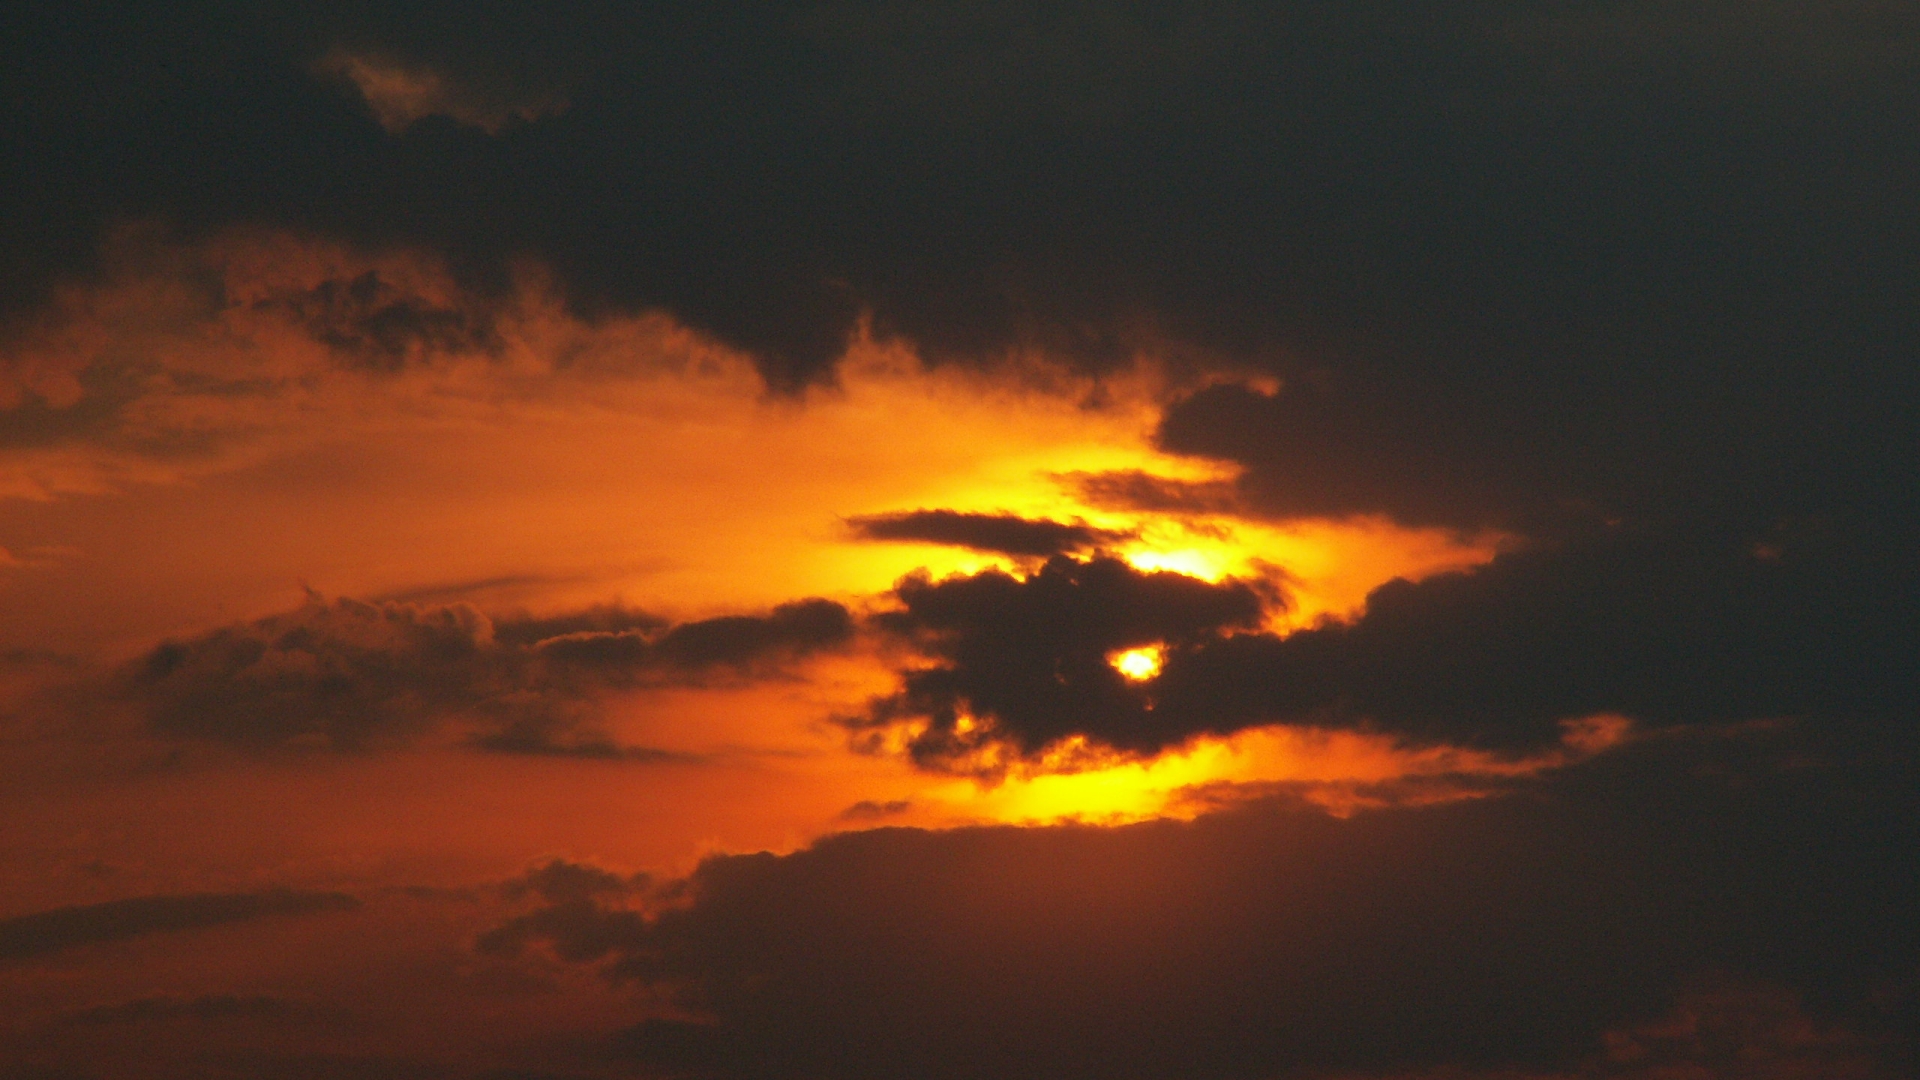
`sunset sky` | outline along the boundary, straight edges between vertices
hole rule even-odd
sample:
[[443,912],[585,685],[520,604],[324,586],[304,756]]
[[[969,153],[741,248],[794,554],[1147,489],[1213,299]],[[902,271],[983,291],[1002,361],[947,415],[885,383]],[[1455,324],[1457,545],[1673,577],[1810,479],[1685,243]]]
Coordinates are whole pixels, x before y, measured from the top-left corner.
[[338,3],[39,5],[0,18],[0,1080],[869,1080],[1903,1080],[1920,1072],[1920,5],[1897,0],[1154,3]]

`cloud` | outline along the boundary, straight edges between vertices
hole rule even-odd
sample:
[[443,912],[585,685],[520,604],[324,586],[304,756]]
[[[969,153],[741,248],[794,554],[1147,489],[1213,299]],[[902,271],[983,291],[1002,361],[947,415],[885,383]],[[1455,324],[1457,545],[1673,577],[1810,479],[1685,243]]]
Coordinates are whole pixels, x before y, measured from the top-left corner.
[[537,897],[549,903],[557,903],[606,896],[618,896],[646,888],[651,879],[645,874],[619,875],[595,866],[555,858],[505,883],[501,890],[510,898]]
[[427,65],[408,63],[392,56],[335,48],[315,64],[315,71],[347,82],[357,90],[382,128],[392,135],[402,134],[419,121],[439,115],[495,136],[514,123],[529,123],[565,110],[568,102],[556,91],[525,95],[517,100],[456,79]]
[[506,883],[502,891],[510,899],[537,898],[539,906],[489,929],[476,940],[474,948],[485,956],[514,957],[535,941],[550,943],[560,958],[573,963],[600,959],[630,936],[643,917],[627,904],[646,895],[653,883],[647,874],[623,876],[586,864],[554,860]]
[[1873,1040],[1809,1014],[1798,996],[1774,986],[1711,977],[1700,979],[1679,993],[1672,1012],[1654,1021],[1606,1034],[1604,1076],[1655,1078],[1693,1071],[1703,1075],[1744,1075],[1760,1080],[1792,1080],[1797,1077],[1873,1077],[1893,1075],[1879,1060]]
[[[1358,616],[1281,635],[1259,630],[1262,599],[1246,585],[1143,573],[1113,559],[1056,560],[1024,579],[997,571],[936,582],[910,578],[896,591],[901,607],[878,624],[914,641],[934,665],[903,670],[899,690],[848,723],[873,749],[892,744],[875,733],[904,733],[906,750],[922,765],[966,770],[1034,758],[1077,737],[1126,752],[1151,752],[1192,738],[1279,723],[1376,731],[1415,745],[1455,745],[1518,753],[1558,745],[1570,721],[1599,714],[1624,715],[1652,728],[1795,717],[1816,720],[1904,716],[1920,689],[1905,656],[1920,648],[1909,600],[1920,588],[1909,561],[1871,540],[1814,528],[1782,533],[1770,547],[1726,536],[1623,529],[1501,554],[1483,567],[1379,586]],[[1152,644],[1162,647],[1160,668],[1150,679],[1126,681],[1107,662],[1115,651]]]
[[1257,626],[1265,610],[1261,595],[1247,584],[1230,581],[1216,585],[1172,572],[1144,573],[1109,555],[1080,560],[1057,556],[1023,579],[998,570],[934,581],[924,575],[906,578],[894,590],[902,608],[875,617],[877,626],[914,642],[940,664],[903,673],[901,691],[875,702],[867,715],[850,721],[855,731],[883,729],[904,721],[921,722],[907,749],[922,764],[967,768],[974,753],[998,745],[1027,757],[1074,735],[1085,735],[1125,750],[1150,753],[1200,731],[1161,723],[1145,693],[1134,687],[1108,662],[1113,651],[1159,644],[1172,653],[1205,647],[1227,631]]
[[1915,645],[1913,627],[1902,613],[1915,583],[1875,551],[1858,549],[1847,541],[1811,542],[1786,558],[1768,559],[1725,539],[1625,534],[1503,555],[1475,571],[1439,575],[1416,584],[1397,580],[1374,591],[1361,617],[1281,637],[1239,636],[1210,649],[1172,655],[1158,683],[1163,708],[1228,723],[1280,719],[1368,725],[1416,741],[1515,747],[1551,743],[1567,718],[1611,711],[1654,725],[1696,724],[1792,716],[1816,719],[1902,715],[1916,690],[1912,677],[1894,658]]
[[[1883,363],[1907,317],[1892,307],[1912,234],[1890,178],[1905,174],[1914,20],[1886,6],[1709,2],[1677,12],[1655,5],[1588,11],[1481,3],[1452,6],[1444,19],[1413,5],[1091,3],[1038,14],[1013,4],[929,3],[911,18],[870,3],[811,4],[772,20],[712,11],[508,4],[479,21],[438,5],[398,12],[305,3],[244,19],[189,5],[199,35],[166,35],[159,11],[118,9],[102,35],[34,15],[18,36],[39,44],[9,71],[8,99],[26,102],[3,151],[41,166],[3,191],[22,212],[9,267],[16,296],[85,259],[102,218],[133,205],[201,224],[255,221],[424,243],[484,262],[543,257],[591,302],[666,309],[761,356],[775,382],[824,377],[860,313],[948,357],[1040,345],[1099,364],[1172,339],[1217,352],[1338,367],[1367,361],[1428,371],[1442,412],[1476,402],[1504,421],[1526,413],[1475,393],[1513,376],[1544,380],[1565,406],[1598,389],[1583,420],[1627,420],[1645,399],[1758,421],[1836,351],[1868,386],[1913,389]],[[396,140],[308,73],[317,55],[359,88]],[[1738,372],[1743,392],[1717,404],[1698,392]],[[571,110],[515,126],[556,106],[562,85]],[[143,81],[168,72],[163,97]],[[439,114],[462,130],[429,132]]]
[[1860,725],[1841,731],[1787,727],[1641,743],[1493,798],[1333,817],[1281,800],[1179,823],[949,830],[880,829],[831,837],[793,854],[712,856],[682,885],[684,899],[642,911],[617,898],[565,900],[509,925],[516,948],[542,940],[558,954],[667,993],[680,1014],[633,1027],[623,1045],[648,1064],[716,1076],[1213,1076],[1660,1075],[1659,1065],[1709,1070],[1746,1060],[1762,1075],[1893,1075],[1913,1044],[1910,1019],[1920,948],[1906,914],[1918,900],[1906,853],[1919,838],[1910,725]]
[[639,630],[584,630],[558,634],[535,643],[535,648],[541,656],[581,670],[661,669],[690,677],[716,669],[742,670],[844,644],[853,637],[853,618],[844,606],[820,598],[778,605],[765,616],[728,616],[680,624],[651,635]]
[[151,934],[190,930],[276,916],[352,910],[360,905],[354,897],[338,893],[293,891],[281,889],[250,893],[156,895],[88,905],[66,907],[0,920],[0,960],[22,960],[93,944],[124,940]]
[[1170,514],[1233,514],[1243,510],[1235,484],[1227,481],[1184,481],[1155,476],[1136,469],[1093,473],[1083,472],[1063,474],[1059,479],[1072,487],[1085,502],[1096,508]]
[[1025,518],[1009,514],[966,513],[948,510],[920,510],[849,518],[847,523],[856,537],[863,540],[913,542],[950,545],[1016,556],[1047,557],[1109,546],[1130,537],[1128,533],[1097,528],[1084,524]]
[[728,616],[673,625],[621,607],[601,607],[551,616],[492,619],[471,606],[376,603],[314,597],[298,610],[159,645],[123,675],[120,690],[159,735],[221,741],[259,748],[294,745],[341,750],[369,749],[450,728],[466,728],[475,746],[493,751],[660,762],[688,759],[651,748],[619,746],[594,732],[588,720],[592,701],[610,689],[765,677],[810,654],[842,645],[852,636],[852,618],[840,604],[814,599],[780,606],[765,616]]
[[1559,460],[1553,456],[1513,454],[1516,445],[1551,445],[1545,425],[1559,422],[1542,415],[1534,419],[1540,430],[1517,432],[1473,411],[1423,407],[1413,387],[1381,386],[1342,377],[1336,384],[1302,379],[1270,394],[1229,383],[1206,388],[1168,409],[1159,433],[1161,445],[1171,451],[1227,459],[1247,467],[1236,488],[1246,505],[1279,518],[1336,517],[1386,513],[1412,525],[1469,528],[1482,525],[1523,526],[1556,508],[1556,500],[1592,500],[1601,493],[1573,486],[1574,477],[1544,475]]
[[902,814],[911,809],[913,804],[910,800],[892,800],[881,802],[870,800],[862,800],[848,806],[838,816],[839,820],[850,822],[871,822]]
[[[254,311],[280,314],[346,362],[392,372],[449,354],[483,353],[500,348],[490,313],[470,296],[452,298],[452,302],[421,296],[400,284],[382,279],[378,270],[367,270],[347,280],[331,277],[305,289],[290,289],[253,301]],[[455,305],[468,300],[466,309]]]
[[480,279],[464,273],[444,255],[408,246],[372,247],[288,230],[236,227],[204,236],[157,219],[119,223],[100,240],[99,266],[91,276],[61,278],[30,308],[0,315],[0,498],[48,498],[227,471],[313,438],[338,438],[342,427],[366,424],[383,413],[417,423],[423,415],[458,416],[475,401],[575,400],[612,380],[638,381],[691,374],[750,395],[760,387],[748,361],[725,353],[658,311],[584,320],[567,311],[547,273],[526,262]]
[[[810,599],[777,605],[764,617],[730,616],[679,624],[662,634],[652,645],[655,662],[684,672],[751,665],[772,657],[797,656],[847,643],[855,630],[850,612],[836,601]],[[578,642],[578,638],[565,638],[569,642]]]

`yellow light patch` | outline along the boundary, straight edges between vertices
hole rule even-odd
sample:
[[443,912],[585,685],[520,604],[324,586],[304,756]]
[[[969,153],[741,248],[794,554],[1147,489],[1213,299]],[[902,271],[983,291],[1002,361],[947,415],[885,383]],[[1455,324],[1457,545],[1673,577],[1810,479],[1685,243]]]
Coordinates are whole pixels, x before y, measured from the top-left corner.
[[1163,661],[1163,652],[1158,646],[1148,646],[1120,652],[1112,655],[1109,660],[1113,667],[1129,680],[1142,681],[1153,678],[1161,669]]

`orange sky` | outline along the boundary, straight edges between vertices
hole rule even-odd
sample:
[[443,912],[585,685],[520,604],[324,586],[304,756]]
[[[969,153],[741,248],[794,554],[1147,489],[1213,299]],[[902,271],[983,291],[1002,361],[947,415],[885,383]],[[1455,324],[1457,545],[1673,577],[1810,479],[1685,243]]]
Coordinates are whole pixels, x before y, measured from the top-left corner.
[[[1029,356],[990,370],[926,369],[900,344],[857,341],[837,381],[790,397],[768,394],[749,363],[654,314],[585,323],[565,314],[533,269],[499,307],[499,342],[416,357],[399,372],[353,370],[328,355],[273,300],[371,271],[424,304],[472,304],[430,259],[404,252],[370,256],[285,234],[234,234],[188,249],[136,232],[124,237],[111,281],[66,290],[37,331],[16,392],[69,408],[87,401],[77,374],[121,365],[143,384],[115,430],[0,456],[0,543],[14,560],[0,569],[1,649],[59,654],[52,683],[71,665],[117,664],[158,642],[297,607],[304,593],[548,614],[613,601],[680,619],[759,610],[806,595],[872,608],[899,576],[924,567],[936,576],[1018,564],[1000,555],[926,544],[858,542],[846,519],[933,507],[1078,522],[1135,535],[1119,549],[1134,565],[1216,578],[1286,571],[1290,603],[1277,628],[1353,613],[1374,584],[1483,562],[1499,539],[1399,528],[1381,520],[1266,522],[1220,513],[1172,516],[1084,504],[1073,475],[1132,469],[1180,481],[1231,479],[1214,464],[1155,451],[1151,431],[1171,386],[1152,357],[1097,383]],[[849,823],[1134,818],[1178,811],[1179,789],[1221,781],[1378,779],[1418,765],[1380,740],[1251,734],[1172,753],[1165,761],[1024,767],[998,784],[923,774],[899,759],[852,753],[831,718],[890,688],[889,668],[857,655],[814,662],[798,680],[720,689],[629,691],[601,701],[601,723],[619,739],[697,757],[685,764],[520,760],[425,744],[396,757],[252,761],[207,747],[134,746],[89,784],[49,783],[41,828],[11,838],[9,857],[50,871],[11,902],[16,908],[80,897],[95,887],[71,866],[112,863],[168,889],[258,872],[263,844],[279,850],[274,876],[332,884],[502,875],[544,853],[603,856],[626,865],[683,869],[706,850],[789,849]],[[232,815],[215,840],[184,823]],[[220,301],[181,283],[219,274]],[[886,809],[868,820],[840,816],[858,803]]]

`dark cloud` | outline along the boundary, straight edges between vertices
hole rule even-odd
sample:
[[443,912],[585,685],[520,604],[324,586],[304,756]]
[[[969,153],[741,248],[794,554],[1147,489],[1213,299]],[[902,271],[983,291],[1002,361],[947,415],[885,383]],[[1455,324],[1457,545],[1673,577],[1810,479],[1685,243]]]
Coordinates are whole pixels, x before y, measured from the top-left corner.
[[846,643],[854,631],[852,615],[841,604],[821,599],[810,599],[777,606],[765,617],[731,616],[678,624],[661,633],[648,636],[637,630],[579,631],[556,635],[535,645],[541,656],[585,669],[620,668],[647,665],[692,676],[711,669],[739,669],[783,658],[790,658]]
[[1836,536],[1770,550],[1738,544],[1627,534],[1500,556],[1484,568],[1411,583],[1395,581],[1373,592],[1360,619],[1279,637],[1240,636],[1208,649],[1173,653],[1156,684],[1163,710],[1222,722],[1268,719],[1366,724],[1413,740],[1513,747],[1548,743],[1559,735],[1559,721],[1600,712],[1621,713],[1650,724],[1693,724],[1788,716],[1819,720],[1866,716],[1910,719],[1917,687],[1910,667],[1898,659],[1920,645],[1909,615],[1917,568],[1886,562],[1881,553]]
[[[12,16],[8,40],[35,42],[6,67],[4,160],[36,163],[5,175],[9,291],[30,292],[51,270],[82,265],[105,218],[162,214],[193,228],[256,220],[450,251],[481,281],[509,255],[534,254],[557,266],[585,305],[662,306],[761,354],[775,380],[819,376],[865,305],[891,330],[947,355],[1039,342],[1096,362],[1169,337],[1258,357],[1432,367],[1439,410],[1479,401],[1492,414],[1542,388],[1584,436],[1613,421],[1714,403],[1702,390],[1735,385],[1711,414],[1759,422],[1815,371],[1848,373],[1847,402],[1914,385],[1896,366],[1913,278],[1901,180],[1914,163],[1916,21],[1897,5],[1804,3],[1583,8],[1529,3],[1165,3],[1119,0],[1052,7],[950,2],[899,8],[856,0],[753,9],[501,4],[482,20],[456,5],[124,5],[82,24],[35,11]],[[445,83],[380,123],[313,65],[337,56],[376,57],[405,84]],[[573,107],[526,123],[534,102],[561,98]],[[1523,382],[1502,403],[1476,395],[1515,376]],[[1787,416],[1832,416],[1830,399]]]
[[[1896,530],[1912,536],[1920,525],[1904,462],[1888,458],[1889,442],[1915,435],[1883,414],[1884,401],[1844,400],[1861,382],[1845,372],[1820,385],[1808,373],[1793,387],[1765,387],[1746,377],[1737,382],[1633,388],[1621,385],[1624,375],[1598,386],[1554,387],[1552,370],[1518,380],[1488,372],[1501,385],[1454,388],[1434,383],[1437,373],[1354,370],[1317,373],[1271,394],[1232,385],[1211,386],[1170,407],[1158,435],[1164,449],[1226,460],[1247,467],[1236,487],[1245,508],[1277,518],[1384,514],[1408,524],[1476,528],[1488,525],[1540,536],[1615,520],[1759,533],[1781,521],[1825,516],[1853,528]],[[1670,372],[1658,377],[1678,384],[1688,376]],[[1904,394],[1886,385],[1874,393]]]
[[646,895],[653,883],[647,874],[621,876],[594,866],[555,859],[505,884],[502,891],[510,900],[536,899],[540,905],[484,932],[475,942],[476,949],[484,955],[503,957],[516,955],[536,940],[550,944],[561,959],[574,962],[598,960],[626,939],[642,922],[642,915],[627,904]]
[[396,604],[374,605],[343,598],[329,603],[315,596],[294,612],[221,628],[195,639],[163,643],[148,653],[127,679],[127,688],[158,733],[262,745],[304,739],[343,749],[363,747],[379,739],[420,733],[448,711],[478,709],[510,692],[512,670],[492,662],[491,627],[485,616],[471,606],[424,607]]
[[510,898],[517,899],[532,896],[554,903],[608,896],[618,896],[646,888],[651,880],[646,874],[619,875],[596,866],[554,859],[505,883],[501,889]]
[[1480,412],[1436,407],[1410,392],[1403,396],[1373,385],[1353,385],[1344,379],[1336,386],[1305,380],[1270,395],[1235,385],[1211,386],[1176,404],[1165,416],[1158,437],[1167,450],[1233,460],[1249,468],[1238,486],[1247,506],[1277,517],[1338,517],[1387,513],[1409,524],[1467,527],[1489,524],[1525,526],[1558,508],[1554,500],[1567,499],[1566,509],[1594,514],[1598,492],[1556,471],[1563,463],[1555,452],[1515,455],[1518,446],[1551,447],[1563,418],[1544,411],[1533,418],[1531,431],[1518,432]]
[[1911,1065],[1920,941],[1910,917],[1920,886],[1909,852],[1920,839],[1920,749],[1909,726],[1775,727],[1647,740],[1499,797],[1333,818],[1281,799],[1180,822],[1105,828],[884,829],[834,836],[792,855],[713,856],[684,884],[685,900],[644,916],[619,903],[548,904],[544,922],[512,924],[565,955],[668,992],[686,1019],[643,1023],[624,1036],[628,1051],[654,1065],[714,1076],[1281,1077],[1529,1072],[1617,1077],[1661,1075],[1656,1065],[1712,1070],[1747,1060],[1756,1075],[1900,1076]]
[[360,903],[351,896],[337,893],[282,890],[249,893],[158,895],[62,908],[0,920],[0,959],[16,961],[92,944],[117,941],[158,933],[181,931],[254,920],[268,916],[308,914],[356,909]]
[[263,747],[293,744],[347,750],[375,747],[453,725],[472,729],[475,746],[496,751],[649,761],[685,760],[659,750],[618,746],[592,730],[589,705],[609,688],[767,676],[811,652],[840,645],[852,635],[852,618],[839,604],[812,599],[778,607],[765,616],[729,616],[668,626],[654,617],[613,606],[538,618],[519,616],[495,621],[468,605],[430,606],[314,598],[297,611],[218,629],[195,639],[163,643],[125,674],[120,689],[158,733]]
[[658,663],[684,671],[748,665],[770,656],[799,655],[848,642],[854,630],[852,617],[844,606],[821,598],[778,605],[765,617],[730,616],[676,625],[654,641],[654,655]]
[[329,278],[307,289],[288,290],[252,301],[254,309],[281,314],[350,366],[393,372],[450,353],[483,353],[498,347],[490,313],[478,305],[454,306],[412,293],[382,278],[378,270],[368,270],[350,279]]
[[1029,519],[1009,514],[966,513],[948,510],[922,510],[851,518],[846,522],[857,538],[865,540],[919,542],[956,546],[1017,556],[1044,557],[1081,552],[1110,545],[1131,537],[1128,533],[1097,528],[1081,523],[1067,523],[1042,519]]
[[[1865,538],[1811,525],[1781,530],[1765,543],[1624,529],[1500,555],[1483,567],[1411,583],[1400,579],[1373,591],[1361,616],[1281,636],[1255,630],[1261,601],[1248,586],[1142,573],[1114,560],[1056,560],[1025,580],[998,572],[936,582],[910,578],[897,591],[903,608],[880,619],[883,626],[915,639],[936,664],[902,672],[901,690],[851,722],[856,731],[922,724],[909,749],[923,765],[968,768],[973,754],[995,746],[1029,757],[1076,734],[1125,751],[1152,751],[1192,737],[1275,723],[1363,728],[1419,744],[1471,745],[1513,751],[1555,744],[1573,719],[1609,712],[1655,726],[1775,719],[1910,718],[1920,687],[1908,657],[1920,653],[1911,597],[1920,594],[1920,565]],[[1154,643],[1164,646],[1160,672],[1141,683],[1124,680],[1106,661],[1112,651]]]
[[1114,651],[1161,643],[1171,652],[1203,648],[1229,630],[1255,627],[1265,610],[1261,593],[1244,583],[1230,581],[1215,585],[1171,572],[1141,573],[1115,557],[1097,556],[1081,561],[1056,556],[1024,579],[999,571],[934,581],[922,574],[904,579],[895,589],[902,609],[875,617],[879,626],[914,642],[940,665],[905,672],[899,693],[874,702],[869,714],[849,722],[858,731],[914,721],[925,723],[909,745],[913,756],[924,764],[970,768],[969,758],[984,747],[1003,746],[1028,756],[1078,733],[1129,751],[1153,751],[1197,732],[1161,722],[1145,692],[1129,684],[1107,660]]

